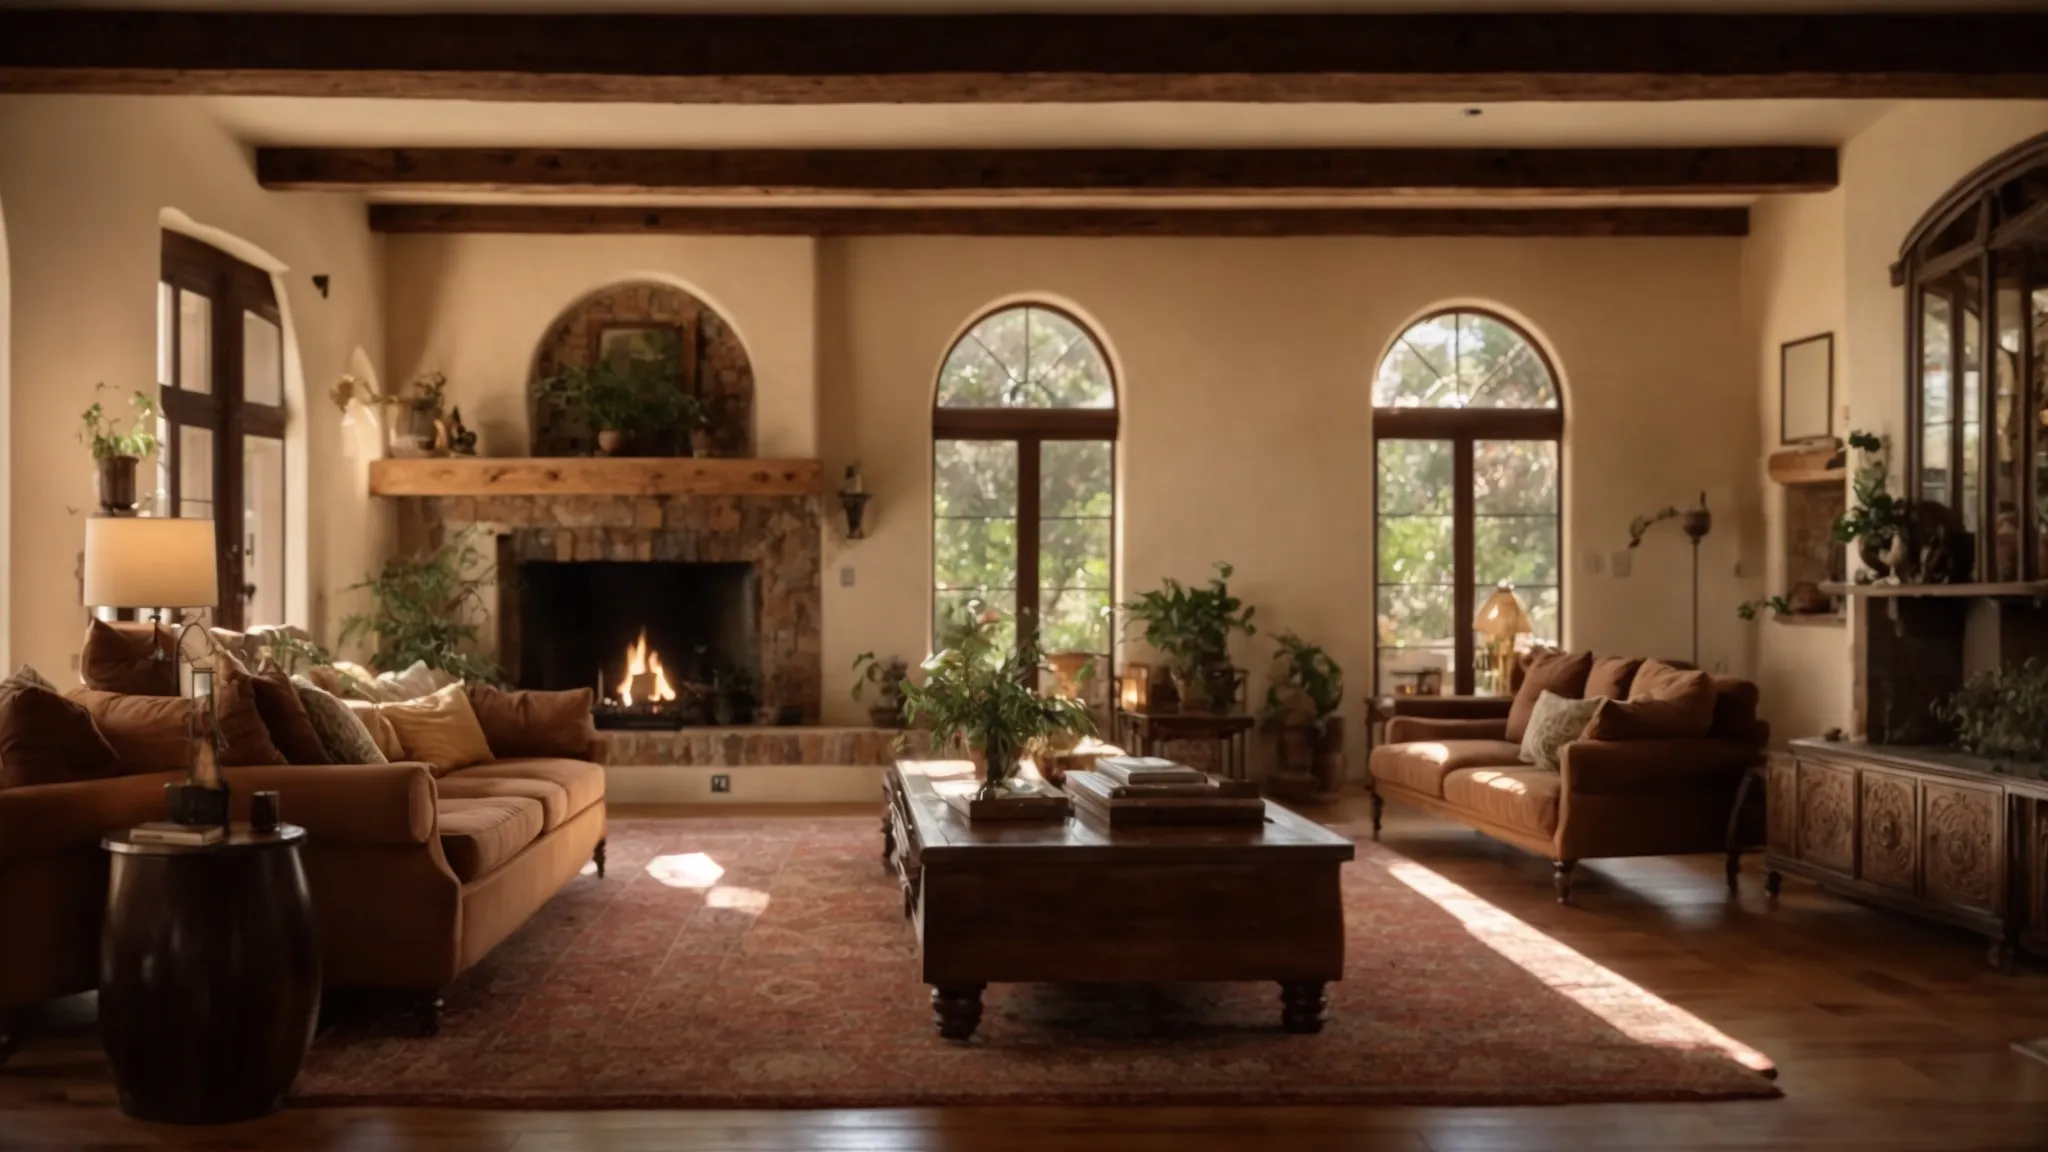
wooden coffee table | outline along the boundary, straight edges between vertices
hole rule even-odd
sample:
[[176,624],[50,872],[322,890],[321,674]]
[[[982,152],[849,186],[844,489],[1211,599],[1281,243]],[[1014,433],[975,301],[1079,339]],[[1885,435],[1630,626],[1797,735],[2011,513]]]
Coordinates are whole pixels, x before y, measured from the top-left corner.
[[989,982],[1134,983],[1273,980],[1280,984],[1281,1022],[1288,1032],[1317,1033],[1323,1022],[1326,983],[1342,977],[1345,935],[1339,869],[1356,854],[1353,842],[1270,802],[1260,827],[1116,829],[1083,814],[1059,823],[968,822],[933,789],[933,781],[972,779],[972,767],[964,762],[898,762],[885,775],[884,857],[901,879],[905,913],[918,930],[923,979],[933,987],[934,1021],[941,1037],[965,1041],[980,1023],[982,991]]

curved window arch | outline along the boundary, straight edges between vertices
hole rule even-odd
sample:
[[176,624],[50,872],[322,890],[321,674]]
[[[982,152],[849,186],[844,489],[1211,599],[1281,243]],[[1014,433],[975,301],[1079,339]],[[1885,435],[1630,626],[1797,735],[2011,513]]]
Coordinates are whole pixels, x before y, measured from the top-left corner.
[[942,646],[973,602],[1002,614],[998,633],[1005,644],[1034,638],[1046,652],[1078,651],[1098,656],[1098,667],[1110,667],[1114,634],[1109,615],[1114,596],[1116,383],[1102,344],[1079,319],[1059,309],[1035,302],[1001,307],[973,321],[949,348],[938,375],[933,413],[933,589],[935,646]]
[[1427,315],[1400,333],[1380,363],[1373,384],[1376,477],[1375,594],[1379,688],[1390,693],[1400,682],[1435,668],[1457,694],[1506,690],[1489,649],[1496,641],[1473,628],[1478,608],[1501,582],[1510,582],[1529,617],[1536,640],[1561,641],[1561,442],[1564,416],[1557,374],[1536,341],[1506,317],[1474,308],[1454,308]]

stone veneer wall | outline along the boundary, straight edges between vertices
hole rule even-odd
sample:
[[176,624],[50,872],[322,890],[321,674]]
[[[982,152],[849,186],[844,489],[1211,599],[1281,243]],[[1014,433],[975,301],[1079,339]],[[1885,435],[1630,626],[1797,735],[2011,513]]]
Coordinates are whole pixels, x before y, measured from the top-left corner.
[[[820,530],[816,498],[804,496],[719,496],[651,497],[622,496],[508,497],[430,497],[408,502],[419,523],[410,526],[428,547],[437,547],[457,531],[474,528],[497,538],[499,571],[508,576],[524,561],[658,561],[754,564],[759,585],[762,704],[770,712],[789,705],[800,709],[804,723],[818,723],[822,703]],[[519,661],[518,582],[500,577],[498,593],[498,659],[508,672],[516,672]]]

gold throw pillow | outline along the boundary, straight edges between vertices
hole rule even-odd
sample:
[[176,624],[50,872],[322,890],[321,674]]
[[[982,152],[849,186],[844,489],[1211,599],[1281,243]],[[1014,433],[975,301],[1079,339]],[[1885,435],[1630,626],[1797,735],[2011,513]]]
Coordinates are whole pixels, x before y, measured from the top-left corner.
[[415,700],[377,705],[377,713],[390,722],[405,752],[405,759],[427,763],[440,774],[494,759],[493,754],[462,683],[455,683]]

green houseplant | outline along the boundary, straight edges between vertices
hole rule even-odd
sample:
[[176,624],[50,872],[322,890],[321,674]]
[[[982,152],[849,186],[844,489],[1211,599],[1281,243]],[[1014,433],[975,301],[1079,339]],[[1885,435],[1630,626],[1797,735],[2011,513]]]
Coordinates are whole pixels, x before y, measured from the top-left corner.
[[984,779],[981,796],[992,797],[1008,789],[1025,752],[1035,742],[1051,742],[1064,736],[1092,734],[1095,725],[1087,708],[1080,700],[1042,695],[1033,688],[1043,664],[1036,649],[1027,643],[995,661],[959,647],[942,650],[923,663],[926,678],[922,684],[905,679],[901,684],[906,720],[929,727],[933,748],[962,747],[977,761]]
[[1833,522],[1833,534],[1838,543],[1856,543],[1859,558],[1877,579],[1882,579],[1891,574],[1885,555],[1910,513],[1910,502],[1890,493],[1888,466],[1883,439],[1869,432],[1851,431],[1847,444],[1864,455],[1851,480],[1851,495],[1855,505]]
[[1190,587],[1169,576],[1160,587],[1124,604],[1130,622],[1141,627],[1141,639],[1161,654],[1173,678],[1184,708],[1223,711],[1236,704],[1238,672],[1230,663],[1229,644],[1233,634],[1255,635],[1254,610],[1229,591],[1228,581],[1235,571],[1230,564],[1218,561],[1214,566],[1217,573],[1206,586]]
[[1344,689],[1342,670],[1324,649],[1288,631],[1278,635],[1263,711],[1263,725],[1277,736],[1280,765],[1273,784],[1278,791],[1294,790],[1302,797],[1334,790],[1342,773],[1342,721],[1339,715]]
[[[155,432],[155,402],[147,393],[137,390],[129,398],[133,416],[124,431],[118,419],[109,415],[103,402],[97,398],[82,414],[78,440],[89,445],[98,470],[99,495],[102,506],[108,513],[131,514],[137,502],[136,473],[140,461],[155,453],[158,444]],[[108,387],[103,382],[95,386],[96,395]]]
[[895,656],[879,660],[873,652],[863,652],[856,657],[852,667],[856,676],[852,691],[853,700],[862,702],[866,689],[871,685],[876,689],[877,702],[868,708],[869,718],[877,727],[898,728],[903,727],[905,702],[903,688],[909,673],[907,662]]
[[491,578],[469,533],[420,556],[399,556],[388,559],[376,575],[350,588],[368,590],[372,600],[372,610],[345,617],[339,640],[344,647],[357,638],[373,639],[376,647],[368,663],[379,671],[400,671],[418,662],[468,681],[491,681],[499,674],[494,662],[469,650],[477,641],[480,627],[472,620],[485,609],[482,591]]
[[1978,673],[1967,680],[1957,691],[1934,707],[1936,717],[1955,728],[1955,743],[1974,755],[2037,762],[2048,761],[2048,662],[2031,657],[2022,664]]

